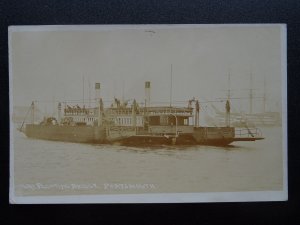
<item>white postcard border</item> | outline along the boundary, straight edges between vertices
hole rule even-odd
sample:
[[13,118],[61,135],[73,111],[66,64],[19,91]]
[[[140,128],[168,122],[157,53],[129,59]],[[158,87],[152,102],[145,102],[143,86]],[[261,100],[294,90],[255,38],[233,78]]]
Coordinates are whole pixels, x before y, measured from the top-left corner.
[[284,201],[288,200],[288,182],[287,159],[287,151],[288,147],[287,138],[287,53],[287,33],[285,24],[189,24],[179,25],[175,24],[171,25],[166,24],[162,25],[154,24],[156,25],[53,25],[31,26],[9,26],[8,31],[9,59],[9,97],[10,101],[9,105],[10,113],[13,109],[13,100],[12,83],[13,71],[11,47],[11,36],[13,32],[38,31],[68,31],[72,30],[77,31],[92,31],[122,29],[139,29],[144,28],[149,29],[153,28],[157,29],[178,28],[199,28],[238,27],[267,27],[280,26],[281,30],[281,47],[282,101],[282,105],[283,157],[283,191],[264,191],[242,192],[216,192],[194,193],[182,193],[136,194],[92,195],[73,195],[51,196],[32,196],[24,197],[16,196],[14,192],[15,187],[14,182],[14,154],[13,133],[12,112],[10,116],[10,174],[9,181],[10,185],[9,190],[10,204],[46,204],[65,203],[69,204],[86,203],[173,203],[216,202],[239,202]]

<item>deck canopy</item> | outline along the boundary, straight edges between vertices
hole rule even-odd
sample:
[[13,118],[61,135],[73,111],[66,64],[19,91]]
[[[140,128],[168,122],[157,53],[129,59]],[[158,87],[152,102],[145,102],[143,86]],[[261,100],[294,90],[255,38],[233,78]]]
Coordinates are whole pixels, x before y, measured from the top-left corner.
[[[170,114],[186,116],[192,116],[193,114],[193,108],[185,107],[176,107],[164,106],[166,107],[160,106],[156,106],[158,107],[138,107],[137,111],[136,113],[150,116],[153,115],[163,115]],[[106,109],[106,113],[111,114],[123,114],[128,115],[132,113],[132,109],[128,107],[124,108],[120,107],[121,108],[110,108]]]

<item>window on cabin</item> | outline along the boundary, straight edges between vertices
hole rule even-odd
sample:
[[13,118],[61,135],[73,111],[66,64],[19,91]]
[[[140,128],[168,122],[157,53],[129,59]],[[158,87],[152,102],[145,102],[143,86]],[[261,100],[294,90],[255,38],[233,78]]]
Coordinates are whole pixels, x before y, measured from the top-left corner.
[[150,116],[149,119],[149,125],[160,125],[160,116]]
[[[170,117],[169,115],[168,125],[172,125],[175,126],[176,124],[176,117],[172,115]],[[178,116],[177,119],[177,125],[179,125],[178,122]]]
[[184,117],[179,116],[178,119],[177,123],[178,121],[178,125],[182,125],[180,126],[184,125]]
[[162,115],[164,116],[160,116],[160,125],[168,125],[168,121],[170,121],[170,117],[169,119],[168,116]]
[[188,118],[185,118],[184,121],[184,125],[189,125],[188,120],[189,122]]

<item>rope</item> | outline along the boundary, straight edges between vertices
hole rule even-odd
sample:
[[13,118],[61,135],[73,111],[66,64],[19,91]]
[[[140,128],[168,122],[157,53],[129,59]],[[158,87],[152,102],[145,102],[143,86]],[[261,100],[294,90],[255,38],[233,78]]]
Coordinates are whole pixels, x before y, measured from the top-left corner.
[[19,131],[22,131],[23,126],[27,117],[29,113],[32,109],[32,105],[31,105],[28,110],[22,123],[21,128],[20,126]]

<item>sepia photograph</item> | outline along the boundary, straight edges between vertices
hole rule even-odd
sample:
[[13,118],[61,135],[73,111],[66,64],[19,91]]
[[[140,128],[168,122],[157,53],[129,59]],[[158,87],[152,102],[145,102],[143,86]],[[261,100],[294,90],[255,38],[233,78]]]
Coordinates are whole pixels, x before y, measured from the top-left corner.
[[287,83],[286,28],[284,24],[219,24],[213,25],[82,25],[40,26],[10,26],[8,34],[9,46],[10,134],[10,204],[56,203],[165,203],[210,202],[281,201],[288,200],[287,172]]

